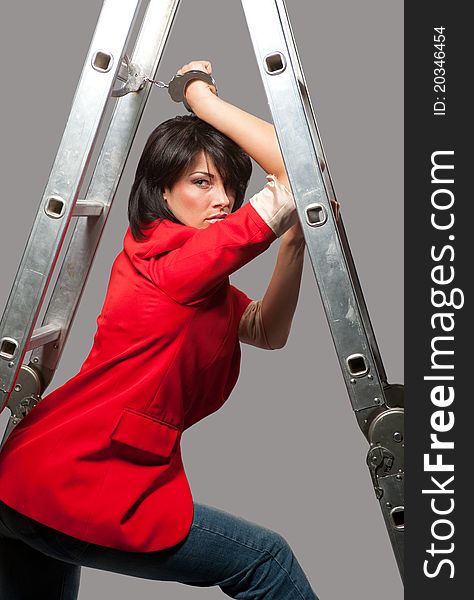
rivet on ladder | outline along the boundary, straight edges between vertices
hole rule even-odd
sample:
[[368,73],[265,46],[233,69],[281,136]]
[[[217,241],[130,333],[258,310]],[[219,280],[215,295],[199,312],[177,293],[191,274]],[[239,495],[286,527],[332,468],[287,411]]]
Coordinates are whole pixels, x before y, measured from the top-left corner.
[[397,529],[400,530],[404,530],[404,506],[396,506],[398,507],[394,507],[390,513],[390,518],[391,516],[393,526]]
[[283,55],[279,52],[275,52],[268,55],[264,58],[264,62],[265,70],[271,75],[275,75],[280,73],[284,71],[286,67],[286,61]]
[[354,377],[361,377],[367,374],[369,370],[369,367],[365,358],[363,354],[357,353],[351,355],[346,359],[346,363],[350,374]]
[[63,198],[59,196],[50,196],[48,199],[44,209],[46,214],[51,217],[56,219],[62,217],[65,211],[66,204]]
[[323,205],[317,203],[308,205],[305,209],[305,214],[307,223],[311,226],[315,227],[322,226],[327,220],[327,213]]
[[107,72],[111,69],[113,62],[113,56],[109,53],[99,50],[93,55],[92,60],[92,65],[94,69],[98,71],[103,73]]
[[4,337],[0,343],[0,357],[7,360],[11,360],[15,355],[18,348],[18,342],[12,338]]

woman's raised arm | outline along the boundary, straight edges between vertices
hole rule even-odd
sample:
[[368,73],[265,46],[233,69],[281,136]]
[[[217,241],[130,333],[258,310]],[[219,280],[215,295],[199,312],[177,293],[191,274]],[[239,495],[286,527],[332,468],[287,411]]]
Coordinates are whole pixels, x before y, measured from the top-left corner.
[[[201,80],[193,80],[186,86],[186,99],[196,115],[226,135],[242,148],[249,156],[255,160],[266,173],[273,174],[289,189],[289,183],[273,125],[235,106],[216,96],[210,85]],[[211,64],[207,61],[194,61],[180,68],[177,73],[182,74],[192,69],[204,70],[211,75]]]
[[[214,87],[201,80],[194,80],[189,83],[186,89],[186,99],[196,115],[226,135],[237,144],[269,174],[274,174],[281,183],[289,190],[290,186],[279,147],[275,130],[273,125],[231,104],[216,96]],[[272,349],[280,348],[286,344],[298,299],[304,258],[304,238],[298,221],[282,235],[276,264],[268,287],[261,301],[260,310],[255,314],[255,318],[259,318],[269,344]],[[211,75],[212,69],[209,61],[192,61],[177,71],[180,75],[192,69],[204,70]]]

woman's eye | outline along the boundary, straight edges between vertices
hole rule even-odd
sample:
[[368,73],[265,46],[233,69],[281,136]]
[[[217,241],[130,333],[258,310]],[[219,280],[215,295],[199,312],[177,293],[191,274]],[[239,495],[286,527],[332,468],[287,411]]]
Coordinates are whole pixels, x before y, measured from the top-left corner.
[[198,186],[202,186],[202,184],[208,184],[208,180],[206,179],[197,179],[199,180],[195,180],[194,183],[200,185]]

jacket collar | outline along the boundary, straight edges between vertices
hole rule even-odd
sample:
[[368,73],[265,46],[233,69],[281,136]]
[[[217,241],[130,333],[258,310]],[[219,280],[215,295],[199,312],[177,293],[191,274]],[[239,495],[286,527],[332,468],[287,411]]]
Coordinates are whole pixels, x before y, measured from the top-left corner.
[[146,237],[143,241],[139,242],[134,239],[129,226],[127,229],[124,240],[124,249],[126,253],[131,259],[135,257],[144,259],[171,251],[180,247],[197,232],[197,228],[171,222],[167,219],[158,219],[142,230]]

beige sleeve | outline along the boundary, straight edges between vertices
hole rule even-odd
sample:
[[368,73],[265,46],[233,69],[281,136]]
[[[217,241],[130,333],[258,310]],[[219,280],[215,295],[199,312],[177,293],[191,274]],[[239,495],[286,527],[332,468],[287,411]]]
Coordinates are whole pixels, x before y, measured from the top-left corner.
[[266,335],[263,324],[261,312],[261,300],[250,302],[242,316],[239,324],[238,335],[241,342],[265,349],[273,349],[269,344]]
[[267,183],[262,190],[249,199],[250,203],[262,218],[279,238],[288,229],[297,222],[297,217],[295,203],[291,193],[275,176],[269,174],[267,177]]

